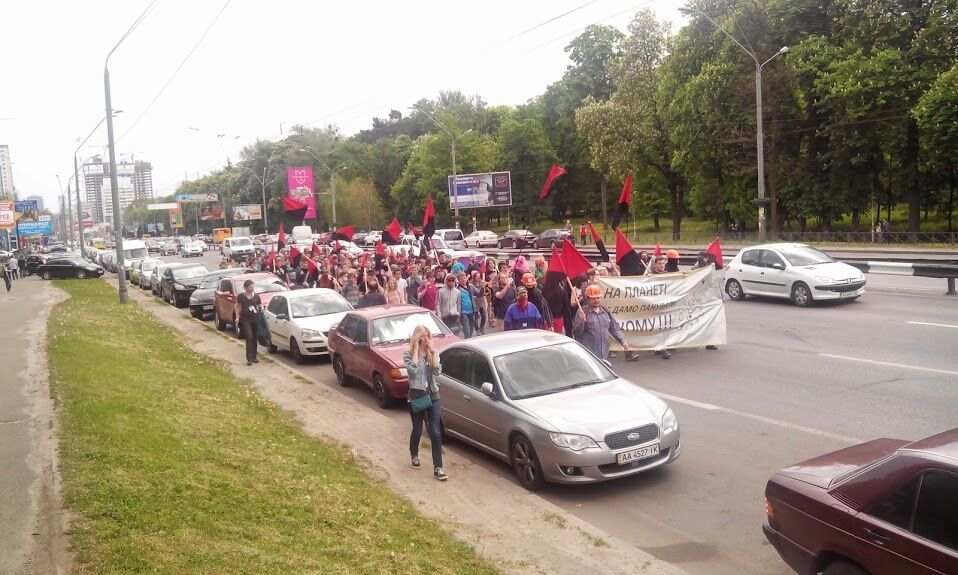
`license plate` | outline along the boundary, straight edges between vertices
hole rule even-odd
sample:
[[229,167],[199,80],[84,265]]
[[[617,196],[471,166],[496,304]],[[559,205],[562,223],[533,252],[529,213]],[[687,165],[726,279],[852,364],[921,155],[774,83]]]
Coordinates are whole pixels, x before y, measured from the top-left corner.
[[617,464],[624,464],[658,455],[660,450],[659,444],[652,445],[629,451],[617,454]]
[[213,310],[214,308],[214,306],[210,305],[206,305],[208,306],[203,306],[203,309],[207,311]]

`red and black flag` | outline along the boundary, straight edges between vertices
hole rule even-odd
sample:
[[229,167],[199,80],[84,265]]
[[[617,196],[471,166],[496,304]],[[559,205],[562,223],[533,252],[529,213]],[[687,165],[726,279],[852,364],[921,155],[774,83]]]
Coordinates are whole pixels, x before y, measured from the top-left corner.
[[286,240],[286,236],[284,230],[282,221],[280,222],[278,231],[278,235],[277,239],[278,249],[281,250],[285,247]]
[[724,263],[722,250],[718,238],[715,238],[709,245],[705,251],[713,257],[716,269],[719,270],[723,268]]
[[377,242],[376,249],[376,253],[374,259],[375,265],[375,269],[379,270],[383,268],[385,264],[386,258],[386,252],[384,244],[380,241],[381,242]]
[[562,257],[556,247],[553,247],[551,256],[548,265],[544,283],[544,288],[547,292],[552,288],[565,281],[567,277],[563,266]]
[[657,258],[662,255],[662,251],[658,242],[657,242],[653,251],[653,258]]
[[295,246],[291,246],[289,254],[289,260],[294,268],[300,266],[300,262],[302,254]]
[[394,217],[390,225],[383,231],[382,238],[382,243],[390,245],[395,245],[399,243],[399,239],[402,232],[402,227],[398,220]]
[[626,237],[620,230],[616,229],[616,262],[619,267],[621,276],[632,276],[643,275],[645,270],[644,265],[640,257]]
[[568,239],[563,239],[561,257],[562,267],[568,278],[574,278],[587,272],[593,268],[592,264],[582,255]]
[[540,195],[540,199],[546,199],[555,180],[566,173],[565,169],[555,164],[553,164],[541,191]]
[[420,238],[423,234],[422,230],[413,226],[410,226],[410,231],[416,239]]
[[600,253],[602,260],[606,262],[610,261],[610,256],[604,244],[604,242],[595,229],[593,224],[590,221],[588,224],[591,234],[593,241]]
[[333,240],[340,240],[346,242],[351,242],[354,234],[354,228],[353,224],[348,226],[340,227],[333,232],[332,237]]
[[284,213],[284,215],[287,221],[297,222],[301,222],[304,220],[307,209],[307,204],[304,202],[288,194],[282,197]]
[[632,175],[632,171],[629,171],[626,179],[613,217],[612,226],[613,229],[617,229],[622,219],[629,213],[631,201]]
[[431,239],[435,232],[435,213],[431,195],[427,195],[424,215],[422,232],[424,239],[423,243],[427,249],[431,249]]

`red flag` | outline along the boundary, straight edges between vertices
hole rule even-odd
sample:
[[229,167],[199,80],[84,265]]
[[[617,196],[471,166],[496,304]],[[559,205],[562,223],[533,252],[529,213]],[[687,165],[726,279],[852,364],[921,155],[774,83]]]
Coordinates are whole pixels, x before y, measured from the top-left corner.
[[383,231],[382,238],[382,242],[386,244],[394,245],[399,243],[399,238],[402,232],[402,227],[398,220],[394,217],[390,225]]
[[426,241],[423,242],[427,249],[431,248],[429,240],[435,232],[435,212],[431,195],[427,195],[423,223],[422,233]]
[[706,248],[706,253],[710,254],[714,257],[716,269],[722,269],[724,265],[723,257],[723,253],[718,238],[715,238],[709,245],[707,249]]
[[616,229],[616,262],[619,267],[622,276],[628,276],[641,275],[642,266],[640,257],[635,251],[633,247],[621,230]]
[[318,270],[318,266],[316,264],[311,258],[307,258],[308,268],[308,272],[312,273],[313,272]]
[[545,199],[548,195],[550,188],[555,180],[566,173],[565,169],[555,164],[553,164],[540,194],[540,199]]
[[423,235],[423,231],[411,225],[410,230],[411,232],[415,238],[419,238]]
[[573,278],[585,273],[594,267],[575,247],[568,239],[563,239],[561,257],[562,267],[568,277]]
[[662,255],[662,252],[658,242],[657,242],[653,252],[653,257],[658,257]]
[[346,241],[347,242],[352,241],[352,237],[354,234],[354,225],[350,225],[339,228],[332,234],[332,238],[338,240]]
[[286,235],[284,231],[282,221],[279,226],[278,235],[278,239],[279,249],[283,249],[285,247]]
[[484,277],[487,271],[487,258],[483,257],[479,269],[480,275]]
[[361,273],[365,270],[367,262],[368,254],[364,252],[361,259],[360,266],[360,273]]
[[289,254],[289,260],[293,266],[299,266],[302,254],[295,246],[291,246]]
[[599,251],[603,261],[608,262],[610,259],[609,254],[605,246],[604,241],[597,233],[593,224],[589,221],[588,226],[590,230],[593,241]]
[[544,287],[551,288],[566,280],[566,276],[563,265],[562,258],[557,248],[553,247],[551,256],[547,266],[547,270],[544,283]]
[[272,244],[271,254],[264,261],[264,267],[268,267],[272,268],[275,260],[276,252],[276,244]]
[[629,212],[631,201],[632,177],[632,172],[629,171],[617,204],[615,213],[613,217],[612,225],[613,229],[618,228],[621,221]]
[[376,255],[384,257],[386,255],[385,250],[384,244],[380,241],[378,241],[376,247]]
[[322,251],[319,245],[314,241],[311,248],[311,254],[315,255],[319,253]]

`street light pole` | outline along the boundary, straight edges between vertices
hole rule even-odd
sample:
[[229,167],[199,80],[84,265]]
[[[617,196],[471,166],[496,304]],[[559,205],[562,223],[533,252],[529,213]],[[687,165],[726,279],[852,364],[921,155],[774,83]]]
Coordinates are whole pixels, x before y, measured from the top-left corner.
[[412,108],[421,112],[427,116],[432,122],[450,137],[451,141],[452,169],[452,187],[455,225],[458,229],[460,225],[459,220],[458,188],[456,180],[457,173],[456,158],[456,139],[453,133],[449,130],[432,115],[424,109],[415,104]]
[[[82,216],[82,206],[80,196],[78,166],[78,153],[89,139],[103,123],[106,119],[105,115],[81,142],[75,150],[73,159],[74,167],[74,178],[76,189],[76,198],[77,206],[78,226],[81,249],[81,255],[84,255],[83,239]],[[122,110],[116,110],[112,112],[115,115],[122,113]]]
[[261,188],[263,205],[263,214],[265,233],[268,233],[268,213],[266,201],[265,186],[265,180],[267,176],[268,166],[268,162],[263,171],[263,177],[261,178],[250,168],[247,165],[246,170],[250,172],[261,184]]
[[756,53],[744,46],[709,16],[700,10],[688,6],[679,10],[685,12],[693,12],[703,17],[752,58],[755,64],[756,124],[757,180],[758,233],[758,239],[763,242],[767,239],[766,202],[766,193],[764,177],[765,172],[763,114],[762,73],[763,67],[777,57],[788,52],[789,48],[785,45],[772,56],[763,62],[760,61]]
[[[332,226],[334,231],[337,227],[336,204],[335,177],[335,171],[315,154],[310,146],[306,146],[305,148],[301,148],[300,151],[308,153],[310,155],[330,172],[331,191],[330,192],[331,198]],[[347,168],[344,165],[341,170]]]

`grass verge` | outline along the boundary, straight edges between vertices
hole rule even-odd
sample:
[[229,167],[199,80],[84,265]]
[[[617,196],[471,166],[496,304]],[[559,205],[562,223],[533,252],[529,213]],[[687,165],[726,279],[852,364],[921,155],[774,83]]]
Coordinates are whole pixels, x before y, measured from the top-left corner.
[[217,362],[187,349],[175,335],[134,302],[121,307],[114,291],[101,281],[62,280],[55,283],[73,297],[56,308],[51,316],[48,342],[52,391],[62,407],[60,447],[64,492],[71,515],[70,538],[78,573],[496,573],[496,569],[467,545],[442,530],[441,525],[418,514],[407,501],[368,478],[346,450],[307,436],[291,416],[259,396],[246,382],[234,378]]

